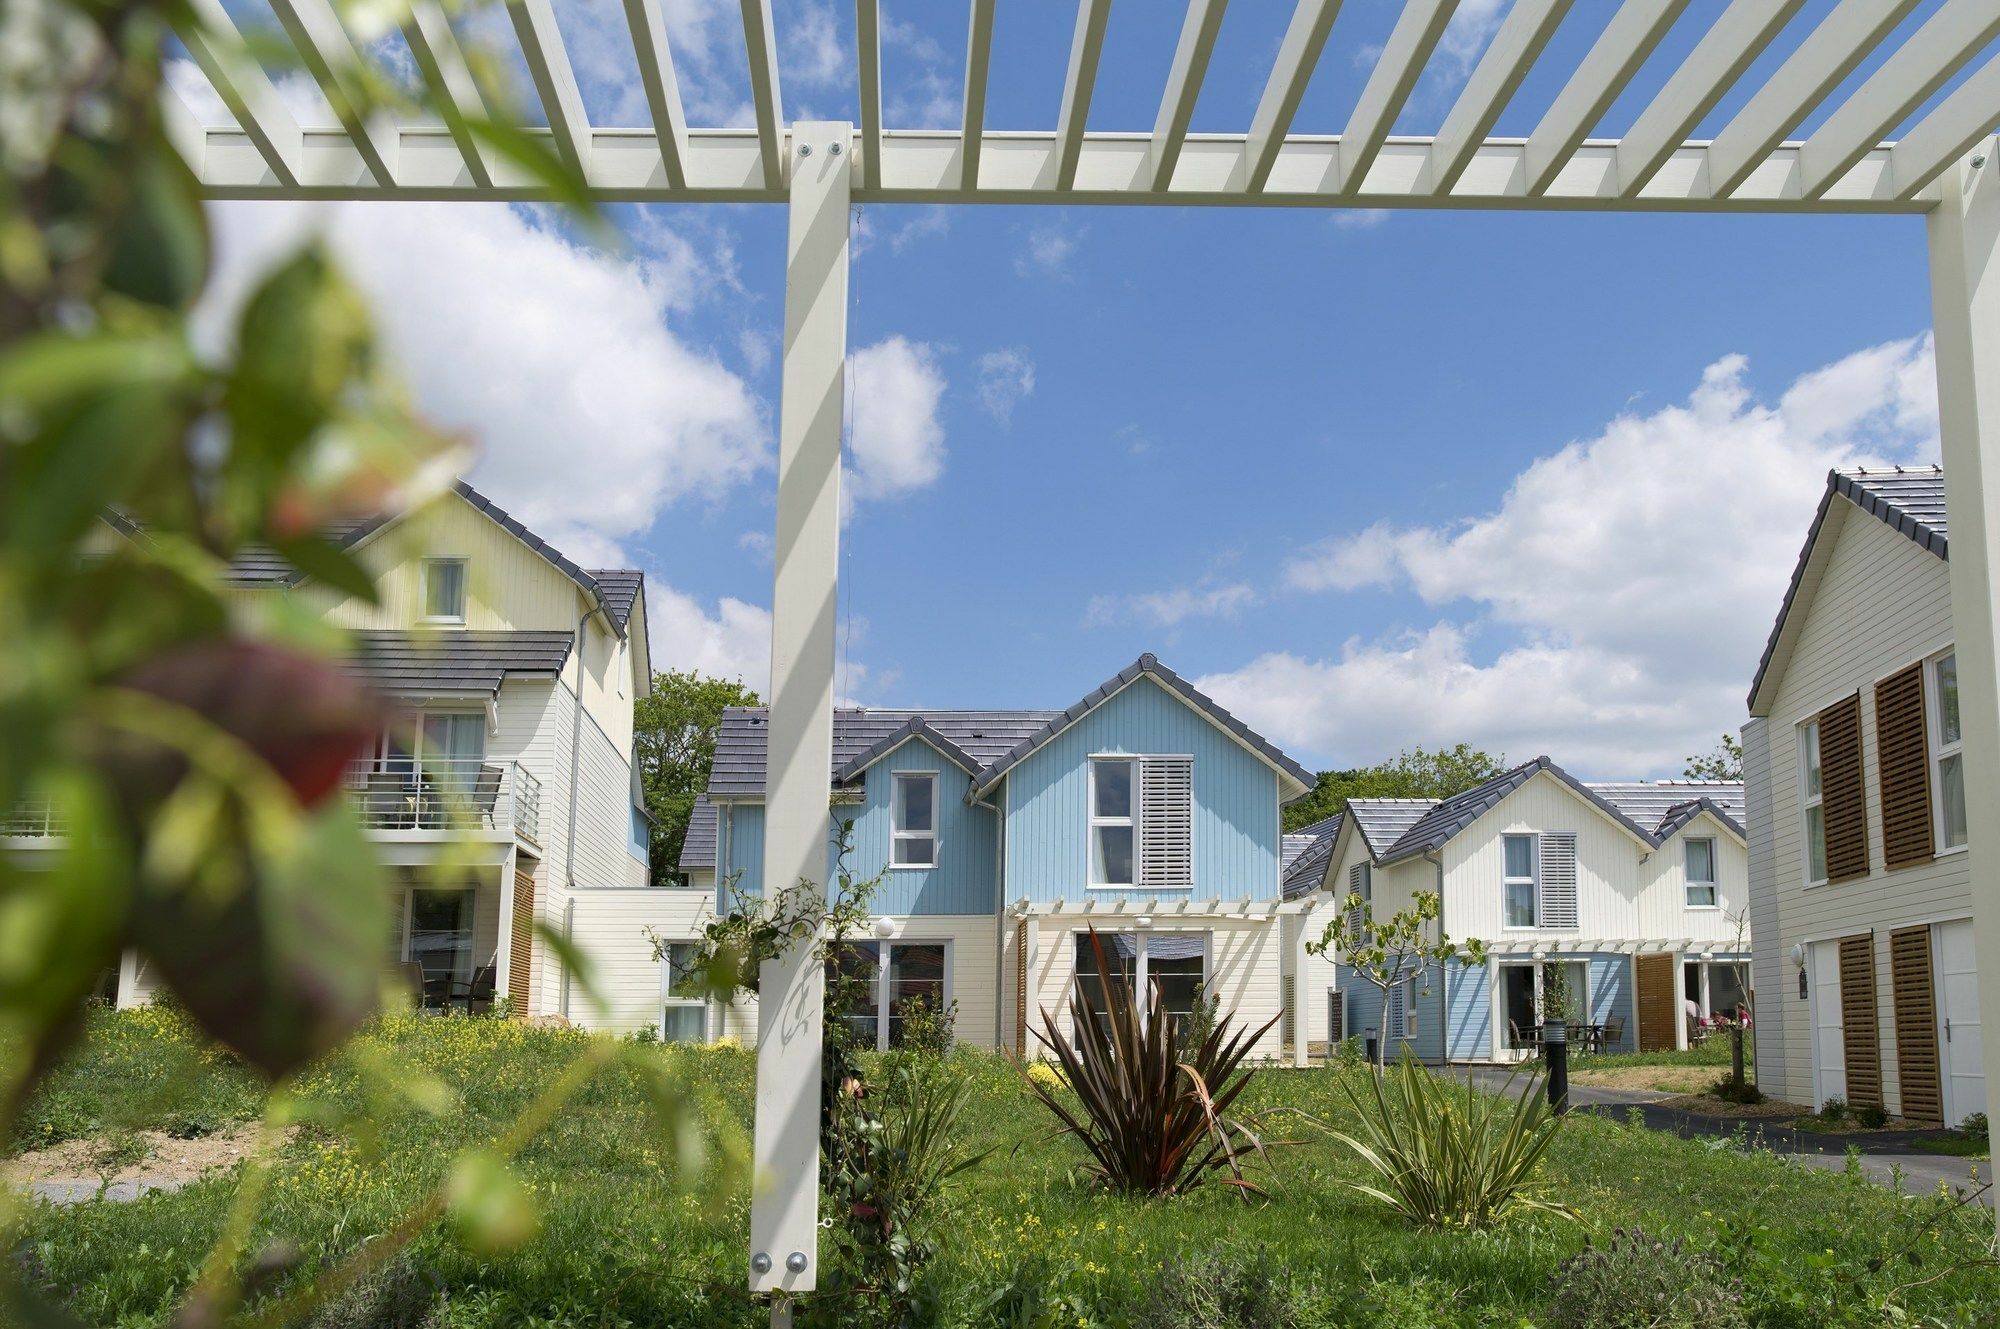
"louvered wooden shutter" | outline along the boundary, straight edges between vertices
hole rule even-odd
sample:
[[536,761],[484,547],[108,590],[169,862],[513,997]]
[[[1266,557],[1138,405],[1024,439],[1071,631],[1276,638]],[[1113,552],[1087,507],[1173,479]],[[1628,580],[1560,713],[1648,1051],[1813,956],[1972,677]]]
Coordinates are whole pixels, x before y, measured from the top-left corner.
[[513,1014],[523,1017],[531,1014],[530,991],[533,930],[535,918],[535,881],[534,876],[516,871],[508,973],[508,990],[509,1006]]
[[1156,889],[1187,889],[1192,887],[1192,758],[1184,756],[1149,756],[1141,759],[1140,886]]
[[1027,1056],[1029,1037],[1028,1012],[1028,987],[1029,979],[1028,932],[1027,921],[1023,919],[1017,923],[1015,939],[1016,959],[1015,973],[1016,989],[1014,1007],[1016,1050],[1017,1057]]
[[1858,693],[1825,709],[1819,715],[1822,794],[1828,880],[1834,882],[1864,877],[1869,869],[1867,824],[1860,701]]
[[[1363,894],[1368,867],[1365,863],[1350,866],[1349,877],[1349,892],[1350,896]],[[1358,905],[1348,911],[1347,932],[1350,940],[1358,942],[1361,936],[1361,929],[1364,916],[1364,909]]]
[[1678,1046],[1676,1024],[1683,1017],[1675,998],[1674,957],[1667,954],[1651,954],[1636,957],[1634,963],[1638,1018],[1639,1050],[1645,1052],[1673,1050]]
[[1931,956],[1931,930],[1927,925],[1897,930],[1891,934],[1892,985],[1902,1115],[1913,1120],[1936,1123],[1943,1121],[1939,1052],[1936,1033],[1936,1001]]
[[1893,868],[1932,860],[1934,853],[1928,738],[1923,667],[1919,662],[1881,681],[1875,687],[1877,756],[1886,867]]
[[1579,926],[1576,851],[1576,834],[1572,832],[1545,832],[1540,835],[1540,860],[1538,876],[1538,926],[1545,929],[1574,929]]
[[1849,1103],[1854,1106],[1882,1106],[1883,1096],[1873,934],[1860,934],[1840,940],[1839,969],[1845,1067]]

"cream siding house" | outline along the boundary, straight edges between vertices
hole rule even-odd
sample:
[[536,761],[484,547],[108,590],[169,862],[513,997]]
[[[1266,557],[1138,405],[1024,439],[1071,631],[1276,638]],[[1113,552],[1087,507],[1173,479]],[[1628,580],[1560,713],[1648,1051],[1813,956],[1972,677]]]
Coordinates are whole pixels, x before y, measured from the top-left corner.
[[[348,792],[395,879],[395,934],[384,942],[391,961],[421,966],[431,1001],[506,998],[517,1013],[616,1029],[655,1025],[661,1020],[660,983],[643,927],[680,924],[674,904],[701,903],[685,893],[648,890],[647,845],[632,766],[634,700],[651,686],[643,576],[634,569],[582,569],[466,484],[438,502],[404,519],[329,532],[375,577],[379,602],[368,605],[304,577],[268,551],[248,550],[231,567],[228,596],[248,614],[283,599],[351,632],[353,666],[407,713],[349,772]],[[535,926],[568,933],[592,960],[596,1001],[534,932]],[[122,1004],[146,999],[151,986],[137,959],[126,957],[117,995]]]
[[1755,681],[1744,736],[1756,948],[1758,1081],[1774,1097],[1816,1105],[1834,1097],[1916,1120],[1954,1123],[1985,1108],[1977,974],[1973,960],[1965,808],[1957,748],[1955,659],[1942,472],[1934,468],[1832,472]]
[[1332,833],[1301,938],[1317,939],[1355,893],[1363,896],[1380,919],[1410,908],[1420,891],[1440,894],[1443,932],[1458,943],[1477,938],[1488,953],[1484,964],[1451,963],[1393,985],[1386,995],[1332,956],[1295,954],[1308,1045],[1376,1032],[1394,1058],[1404,1046],[1429,1063],[1509,1061],[1530,1055],[1539,997],[1551,966],[1563,966],[1577,1021],[1597,1027],[1612,1048],[1684,1047],[1691,1033],[1682,1002],[1692,998],[1704,1017],[1733,1012],[1748,971],[1747,873],[1740,784],[1681,781],[1586,784],[1543,757],[1449,799],[1353,799]]

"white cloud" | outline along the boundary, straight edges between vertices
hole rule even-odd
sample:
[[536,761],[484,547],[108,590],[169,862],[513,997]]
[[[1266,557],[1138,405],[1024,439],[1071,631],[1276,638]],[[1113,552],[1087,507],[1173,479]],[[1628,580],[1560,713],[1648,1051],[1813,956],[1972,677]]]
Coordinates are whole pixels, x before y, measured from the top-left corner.
[[851,64],[829,4],[809,3],[794,6],[779,24],[786,59],[783,76],[788,87],[804,86],[816,90],[830,90],[844,85]]
[[771,642],[771,616],[769,610],[729,597],[720,598],[712,614],[691,596],[649,579],[647,586],[648,641],[653,667],[658,671],[689,670],[724,679],[739,679],[761,695],[768,695]]
[[[929,206],[917,209],[904,221],[886,232],[886,241],[892,253],[902,255],[921,241],[946,235],[950,228],[950,210],[941,206]],[[857,262],[871,251],[880,239],[876,224],[876,215],[864,210],[850,227],[850,256]]]
[[1037,274],[1061,276],[1067,275],[1068,265],[1077,248],[1083,232],[1080,228],[1072,228],[1061,220],[1033,225],[1028,229],[1024,249],[1016,256],[1015,265],[1017,272],[1024,276]]
[[[1830,467],[1932,460],[1937,454],[1937,416],[1928,337],[1873,347],[1798,378],[1773,405],[1754,397],[1740,355],[1717,360],[1685,403],[1615,419],[1597,436],[1539,459],[1520,474],[1492,510],[1448,526],[1377,525],[1304,551],[1286,564],[1285,581],[1296,590],[1407,589],[1448,616],[1411,635],[1347,643],[1337,657],[1319,661],[1278,653],[1200,682],[1221,701],[1280,739],[1335,761],[1368,761],[1413,744],[1470,741],[1526,757],[1541,752],[1599,775],[1669,773],[1742,719],[1743,698]],[[1498,643],[1484,658],[1472,648],[1488,636]]]
[[470,436],[478,451],[472,481],[571,557],[587,564],[621,559],[621,543],[646,531],[662,508],[683,499],[715,497],[769,465],[769,427],[762,405],[739,376],[674,332],[668,316],[700,298],[708,277],[697,254],[675,250],[665,261],[611,256],[585,247],[536,217],[503,205],[373,203],[313,205],[224,203],[211,206],[219,264],[201,322],[213,341],[255,277],[313,232],[322,234],[375,309],[388,353],[430,419]]
[[1331,223],[1339,230],[1370,230],[1379,227],[1388,219],[1389,211],[1385,209],[1341,209],[1330,213]]
[[1431,67],[1432,75],[1445,83],[1462,83],[1493,38],[1511,5],[1511,0],[1463,0],[1447,24],[1438,44]]
[[945,433],[937,413],[946,385],[935,347],[898,335],[853,352],[853,382],[851,471],[843,482],[843,494],[851,501],[878,499],[929,486],[943,475]]
[[1014,406],[1034,392],[1036,383],[1034,363],[1024,347],[1000,348],[983,354],[978,361],[979,382],[978,391],[981,404],[988,413],[1004,424],[1010,422]]
[[1232,621],[1246,608],[1256,603],[1260,596],[1252,586],[1241,582],[1222,583],[1206,578],[1195,585],[1154,592],[1125,595],[1098,595],[1089,602],[1084,617],[1084,627],[1099,627],[1130,623],[1172,628],[1193,619],[1219,618]]

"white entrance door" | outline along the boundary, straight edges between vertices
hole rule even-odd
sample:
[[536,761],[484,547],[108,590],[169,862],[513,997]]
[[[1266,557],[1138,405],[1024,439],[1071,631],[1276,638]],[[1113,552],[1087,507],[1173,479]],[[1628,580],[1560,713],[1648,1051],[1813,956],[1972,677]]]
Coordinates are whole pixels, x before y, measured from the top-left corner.
[[1810,995],[1815,1108],[1832,1098],[1847,1099],[1844,1057],[1844,1036],[1840,984],[1839,941],[1813,943],[1809,953]]
[[1941,1024],[1941,1049],[1943,1053],[1946,1121],[1955,1125],[1971,1113],[1985,1111],[1984,1068],[1972,923],[1968,919],[1940,925],[1937,929],[1937,979]]

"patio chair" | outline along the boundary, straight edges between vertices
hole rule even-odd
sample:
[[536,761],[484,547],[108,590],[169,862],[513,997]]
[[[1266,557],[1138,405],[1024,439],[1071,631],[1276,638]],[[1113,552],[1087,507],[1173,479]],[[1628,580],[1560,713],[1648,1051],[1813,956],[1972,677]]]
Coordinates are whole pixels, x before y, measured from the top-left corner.
[[361,796],[364,824],[379,829],[409,829],[414,819],[414,808],[411,791],[401,775],[386,771],[372,771],[367,774]]
[[407,960],[398,966],[399,975],[408,992],[413,1007],[421,1008],[428,1005],[428,978],[420,962]]
[[1605,1052],[1615,1051],[1622,1047],[1626,1021],[1624,1016],[1614,1016],[1606,1021],[1601,1028],[1598,1050]]
[[463,1004],[467,1014],[483,1014],[491,1011],[496,995],[497,975],[496,966],[490,963],[476,968],[469,982],[453,984],[448,1004]]
[[481,823],[490,828],[495,827],[495,811],[503,774],[502,767],[482,764],[470,795],[472,806]]

